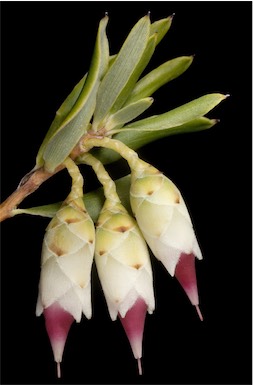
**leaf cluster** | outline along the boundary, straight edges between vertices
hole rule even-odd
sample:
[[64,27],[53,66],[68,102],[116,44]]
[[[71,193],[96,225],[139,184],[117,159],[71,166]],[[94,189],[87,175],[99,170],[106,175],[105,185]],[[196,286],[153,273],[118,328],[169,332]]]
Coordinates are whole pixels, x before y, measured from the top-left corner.
[[[137,120],[139,116],[152,105],[154,92],[165,84],[178,77],[188,69],[193,60],[193,56],[182,56],[167,61],[145,75],[141,76],[154,53],[157,46],[169,30],[172,22],[172,16],[151,23],[148,15],[140,19],[134,26],[117,54],[113,56],[109,51],[109,45],[106,33],[106,27],[108,23],[108,15],[100,21],[93,54],[89,70],[78,83],[59,108],[38,152],[35,169],[42,167],[47,171],[52,172],[68,157],[84,135],[99,135],[112,137],[121,141],[132,149],[136,150],[142,146],[158,139],[174,134],[204,130],[210,128],[218,121],[204,116],[227,96],[216,93],[205,95],[174,109],[159,115]],[[95,219],[102,205],[101,191],[87,194],[84,198],[91,215]],[[91,151],[104,165],[113,162],[121,158],[119,154],[108,149],[100,148]],[[27,213],[52,217],[59,205],[55,204],[31,209],[17,209],[15,213]],[[118,182],[118,186],[123,186],[125,190],[129,184],[129,179],[127,176]]]

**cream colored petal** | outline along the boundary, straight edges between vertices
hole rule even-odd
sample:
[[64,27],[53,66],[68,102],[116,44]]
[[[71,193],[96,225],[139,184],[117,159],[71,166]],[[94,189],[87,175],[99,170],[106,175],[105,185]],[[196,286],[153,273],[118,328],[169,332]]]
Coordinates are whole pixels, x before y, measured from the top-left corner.
[[112,251],[111,250],[111,255],[117,260],[123,264],[134,268],[138,269],[145,265],[149,256],[148,249],[146,244],[144,240],[139,235],[132,231],[129,231],[128,235],[120,245]]
[[113,214],[111,218],[104,224],[103,228],[106,229],[116,232],[123,232],[132,228],[135,224],[133,219],[126,213],[115,213],[117,214]]
[[77,222],[77,221],[81,221],[84,219],[84,215],[83,211],[75,209],[69,205],[62,207],[57,213],[57,218],[63,222],[69,223],[69,221],[74,220]]
[[173,212],[173,207],[166,205],[156,205],[146,201],[144,201],[138,209],[136,215],[137,222],[141,230],[150,235],[159,237],[163,232],[166,227],[171,220]]
[[162,262],[168,271],[173,277],[174,274],[176,265],[178,262],[181,252],[181,251],[173,248],[156,237],[149,236],[148,234],[144,234],[146,240],[152,252],[156,258]]
[[41,270],[40,287],[41,296],[43,307],[47,307],[57,300],[67,292],[72,286],[72,282],[64,273],[60,268],[58,264],[54,258],[50,258],[43,266]]
[[177,205],[176,208],[190,223],[192,223],[187,207],[182,196],[180,196],[180,204]]
[[83,247],[76,252],[72,254],[62,256],[57,259],[58,263],[62,270],[71,281],[77,285],[85,288],[90,280],[91,268],[94,254],[90,252],[90,246],[86,243]]
[[132,211],[134,215],[135,216],[136,216],[136,212],[137,212],[139,207],[143,202],[145,199],[144,197],[138,198],[134,196],[133,197],[130,193],[130,202]]
[[116,303],[120,303],[133,286],[135,281],[138,274],[137,270],[123,265],[119,262],[112,258],[108,256],[106,264],[101,263],[101,258],[95,256],[95,259],[99,277],[106,299]]
[[108,230],[106,230],[102,228],[98,228],[96,231],[96,236],[95,249],[97,254],[102,255],[106,254],[116,248],[120,246],[123,240],[127,237],[127,233],[116,232],[112,232]]
[[176,249],[180,250],[185,253],[190,254],[193,248],[193,243],[195,239],[195,235],[191,224],[183,215],[176,210],[174,210],[172,219],[162,235],[161,234],[160,240],[165,244]]
[[197,258],[201,260],[202,259],[203,259],[202,253],[201,251],[197,240],[195,236],[195,238],[193,244],[193,253]]
[[73,252],[74,252],[80,249],[83,245],[83,240],[76,236],[70,231],[69,230],[68,225],[64,224],[62,224],[62,225],[54,229],[49,230],[46,234],[45,239],[47,243],[48,247],[55,255],[59,256]]
[[82,298],[81,300],[82,304],[82,308],[83,312],[87,319],[90,319],[92,315],[91,297],[91,284],[89,283],[86,288],[81,289],[82,293]]
[[43,306],[42,304],[40,292],[39,291],[36,307],[36,316],[40,316],[43,312]]
[[123,318],[124,318],[128,310],[131,309],[134,304],[139,297],[139,295],[135,288],[132,288],[127,294],[124,299],[119,305],[118,307],[118,311]]
[[73,287],[71,287],[63,296],[59,298],[58,302],[61,307],[68,312],[74,317],[77,322],[80,322],[82,313],[82,304],[76,293]]
[[95,241],[95,229],[92,220],[88,217],[83,220],[75,223],[70,223],[68,227],[71,232],[75,235],[81,239],[86,241],[90,243],[94,243]]
[[49,223],[46,229],[46,231],[47,231],[60,225],[63,223],[58,217],[58,215],[57,217],[58,211],[56,214]]
[[178,190],[174,184],[167,178],[163,175],[163,182],[159,189],[158,189],[152,193],[152,191],[150,191],[149,197],[145,197],[148,201],[158,205],[174,205],[178,203],[180,199],[180,194]]
[[148,307],[148,311],[150,314],[154,311],[155,307],[155,302],[153,284],[153,278],[146,269],[142,269],[139,273],[138,277],[135,283],[135,288],[140,297],[143,298],[146,303]]
[[144,197],[148,196],[157,191],[160,189],[163,183],[163,175],[161,174],[157,174],[157,175],[142,177],[144,178],[137,178],[131,185],[131,195],[135,197]]
[[43,264],[49,259],[52,257],[54,257],[54,255],[50,249],[49,249],[46,239],[47,241],[47,237],[45,237],[43,241],[42,247],[41,260],[41,264]]

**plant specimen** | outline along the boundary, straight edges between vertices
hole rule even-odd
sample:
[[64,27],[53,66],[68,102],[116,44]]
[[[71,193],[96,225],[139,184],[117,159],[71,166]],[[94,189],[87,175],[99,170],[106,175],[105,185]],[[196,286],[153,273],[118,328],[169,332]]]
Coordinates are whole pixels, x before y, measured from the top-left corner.
[[[181,75],[192,64],[193,56],[183,56],[168,61],[142,76],[157,46],[171,26],[173,16],[151,23],[149,15],[144,16],[134,26],[117,54],[110,55],[106,29],[108,18],[106,14],[100,22],[90,68],[59,108],[38,152],[35,166],[21,181],[17,189],[0,207],[1,221],[23,213],[51,218],[46,230],[42,246],[41,273],[36,313],[39,317],[43,313],[57,368],[58,378],[62,375],[60,365],[69,329],[74,321],[80,322],[83,314],[88,319],[92,317],[91,296],[91,273],[94,260],[112,321],[119,318],[126,333],[141,375],[142,342],[146,313],[155,311],[155,302],[152,271],[150,257],[160,260],[171,276],[175,276],[202,320],[199,304],[195,266],[195,258],[202,259],[202,255],[185,202],[177,186],[157,168],[139,158],[136,150],[146,144],[173,134],[209,129],[217,123],[217,119],[210,119],[204,116],[228,96],[217,93],[208,94],[162,114],[141,119],[137,118],[152,105],[154,92],[165,84]],[[71,191],[63,202],[24,209],[19,207],[20,203],[46,180],[66,168],[72,179]],[[96,198],[101,195],[101,189],[84,195],[83,187],[86,181],[78,167],[82,164],[90,165],[102,185],[104,197],[103,204]],[[123,157],[128,163],[131,173],[115,181],[109,175],[105,168],[107,164],[114,162]]]

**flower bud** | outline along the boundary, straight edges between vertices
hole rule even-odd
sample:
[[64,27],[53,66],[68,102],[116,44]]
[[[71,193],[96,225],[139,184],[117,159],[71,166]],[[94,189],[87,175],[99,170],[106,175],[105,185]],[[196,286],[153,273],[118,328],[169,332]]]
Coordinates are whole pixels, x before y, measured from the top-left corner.
[[171,180],[170,180],[155,168],[150,165],[140,170],[133,170],[130,194],[130,200],[132,209],[143,235],[156,258],[161,261],[170,274],[176,277],[184,289],[192,304],[196,306],[199,316],[202,319],[198,306],[199,302],[198,297],[195,268],[195,257],[202,260],[202,255],[196,238],[188,211],[180,192]]
[[142,339],[146,312],[152,313],[155,307],[152,272],[148,249],[145,241],[135,221],[126,211],[120,203],[115,203],[112,208],[106,201],[97,223],[96,236],[95,260],[99,276],[108,307],[111,318],[114,320],[119,316],[125,330],[133,351],[134,356],[138,361],[139,371],[141,375],[140,359],[142,355]]
[[44,312],[47,330],[54,354],[54,358],[57,363],[61,362],[64,346],[70,326],[74,319],[79,323],[83,312],[87,318],[91,318],[91,288],[90,280],[91,268],[94,256],[95,238],[95,232],[94,225],[89,215],[84,208],[83,201],[79,198],[62,206],[48,225],[43,241],[41,267],[41,274],[39,286],[39,292],[36,311],[37,316]]

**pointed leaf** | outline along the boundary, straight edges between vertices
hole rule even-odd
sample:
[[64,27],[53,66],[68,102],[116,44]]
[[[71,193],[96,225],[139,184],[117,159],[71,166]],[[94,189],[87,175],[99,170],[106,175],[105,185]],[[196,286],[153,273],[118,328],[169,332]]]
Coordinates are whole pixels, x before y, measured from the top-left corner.
[[144,128],[147,130],[159,130],[177,126],[183,124],[187,122],[205,115],[207,113],[220,103],[222,100],[226,99],[227,95],[214,93],[212,94],[208,94],[194,100],[174,109],[162,114],[144,119],[138,121],[133,123],[128,124],[125,128],[130,128],[134,129],[139,128]]
[[110,111],[113,113],[121,107],[136,81],[139,75],[138,66],[147,45],[149,37],[150,25],[149,17],[145,16],[137,22],[129,34],[115,60],[106,74],[100,85],[97,97],[97,106],[94,114],[93,127],[94,131],[98,129],[100,123],[102,124],[103,120]]
[[143,99],[139,100],[136,102],[130,104],[118,111],[114,114],[110,116],[106,124],[106,129],[107,131],[111,130],[114,128],[120,129],[118,128],[121,127],[126,123],[131,121],[137,117],[150,107],[153,102],[153,98],[148,97]]
[[105,31],[108,20],[108,17],[104,17],[100,23],[90,70],[83,88],[75,104],[56,132],[50,139],[46,146],[43,156],[46,169],[51,172],[60,164],[64,161],[84,133],[89,123],[94,111],[95,107],[97,91],[100,81],[104,74],[108,66],[109,58],[109,51],[108,42]]
[[181,75],[182,73],[186,71],[191,64],[193,60],[193,56],[183,56],[168,61],[164,63],[149,73],[138,81],[135,86],[126,104],[131,103],[135,101],[145,97],[150,96],[158,89],[165,84]]
[[68,115],[76,102],[80,94],[86,80],[87,76],[87,74],[85,74],[83,78],[79,81],[72,91],[61,105],[57,112],[53,121],[51,124],[49,129],[40,147],[36,160],[36,166],[38,167],[42,166],[44,162],[43,159],[43,154],[45,147],[49,140],[52,136],[59,128],[64,120]]
[[157,38],[156,45],[158,45],[170,28],[171,26],[174,15],[172,15],[167,18],[158,20],[151,24],[150,33],[150,35],[157,34]]
[[[118,134],[114,135],[113,138],[121,141],[127,145],[134,150],[136,150],[141,147],[156,140],[172,135],[182,133],[192,132],[199,131],[211,128],[213,126],[218,122],[214,119],[211,120],[205,117],[201,117],[180,125],[163,129],[149,130],[144,128],[132,129],[121,129]],[[120,159],[121,158],[119,154],[111,150],[105,148],[101,148],[92,150],[93,155],[105,164],[111,163]]]

